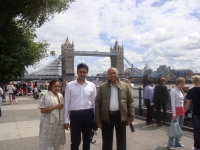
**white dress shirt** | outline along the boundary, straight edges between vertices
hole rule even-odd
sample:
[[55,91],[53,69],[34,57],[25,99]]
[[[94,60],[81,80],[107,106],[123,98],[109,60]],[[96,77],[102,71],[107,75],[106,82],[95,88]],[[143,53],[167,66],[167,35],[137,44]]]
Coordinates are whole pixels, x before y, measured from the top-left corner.
[[153,95],[154,91],[152,86],[151,85],[147,85],[144,90],[144,99],[149,99],[151,104],[153,104]]
[[110,105],[109,110],[111,111],[115,111],[119,110],[119,106],[118,95],[118,88],[117,87],[110,84],[111,92],[110,101]]
[[93,83],[86,80],[85,81],[82,85],[77,82],[77,80],[75,80],[70,82],[66,85],[65,94],[65,104],[64,108],[65,110],[64,117],[64,121],[65,123],[69,123],[68,114],[69,111],[76,110],[91,109],[91,108],[95,109],[95,103],[96,91],[96,87]]
[[171,90],[170,94],[171,100],[171,104],[173,116],[176,116],[176,107],[183,107],[184,101],[184,96],[180,89],[179,90],[176,86],[175,88]]

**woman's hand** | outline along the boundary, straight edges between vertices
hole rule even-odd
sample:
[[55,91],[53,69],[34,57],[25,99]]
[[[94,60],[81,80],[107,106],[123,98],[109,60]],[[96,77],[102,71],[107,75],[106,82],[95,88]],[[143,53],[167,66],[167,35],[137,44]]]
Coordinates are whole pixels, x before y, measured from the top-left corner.
[[57,104],[56,107],[57,109],[61,109],[65,106],[62,104]]
[[173,116],[173,119],[176,120],[178,118],[175,116]]
[[54,110],[57,109],[61,109],[65,106],[62,104],[56,104],[58,105],[53,105],[55,106],[45,108],[41,108],[41,113],[49,113]]

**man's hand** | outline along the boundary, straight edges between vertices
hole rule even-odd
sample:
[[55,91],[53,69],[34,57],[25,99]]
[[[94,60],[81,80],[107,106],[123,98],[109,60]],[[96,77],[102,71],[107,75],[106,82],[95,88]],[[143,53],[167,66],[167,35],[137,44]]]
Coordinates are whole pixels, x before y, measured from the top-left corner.
[[128,127],[131,123],[131,122],[128,118],[126,122],[126,123]]
[[154,106],[154,103],[151,103],[151,106]]
[[69,124],[68,122],[67,124],[62,125],[64,126],[64,129],[69,130],[70,125]]
[[102,129],[102,124],[101,123],[97,123],[97,127],[101,129]]

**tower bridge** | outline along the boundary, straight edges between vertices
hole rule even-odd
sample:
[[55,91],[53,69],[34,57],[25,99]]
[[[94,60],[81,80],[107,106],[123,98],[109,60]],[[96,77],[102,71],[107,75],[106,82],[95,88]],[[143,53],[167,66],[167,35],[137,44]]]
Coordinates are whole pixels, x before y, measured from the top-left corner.
[[116,53],[110,52],[105,52],[91,51],[74,51],[74,55],[77,56],[92,56],[105,57],[112,56],[116,56]]
[[[123,77],[127,76],[137,78],[142,78],[145,74],[149,74],[150,79],[151,78],[159,78],[165,76],[167,73],[169,77],[171,74],[174,76],[171,72],[164,67],[159,68],[157,71],[151,72],[146,73],[145,70],[146,69],[142,70],[135,67],[129,60],[124,57],[124,49],[123,44],[121,47],[118,43],[118,41],[116,41],[113,47],[110,47],[110,52],[100,52],[96,50],[94,51],[75,51],[74,48],[74,42],[70,43],[68,37],[65,42],[66,43],[62,43],[61,48],[61,55],[53,61],[41,69],[29,74],[26,74],[24,78],[26,80],[40,80],[40,79],[44,80],[48,80],[54,78],[62,79],[70,81],[75,76],[74,65],[74,57],[77,56],[89,56],[106,57],[110,57],[111,62],[111,66],[117,68],[119,73],[119,77]],[[145,68],[148,68],[146,63]],[[125,71],[123,70],[126,69]]]
[[124,49],[123,44],[121,47],[118,43],[118,41],[116,41],[114,46],[110,48],[110,52],[100,52],[96,50],[94,51],[75,51],[74,48],[74,42],[70,43],[69,39],[67,38],[65,42],[66,43],[62,43],[61,48],[61,54],[57,59],[50,63],[48,65],[41,69],[32,73],[25,75],[25,78],[23,79],[30,80],[42,79],[46,80],[50,78],[61,78],[65,80],[69,80],[69,79],[74,77],[75,73],[74,68],[74,57],[77,56],[89,56],[106,57],[110,57],[111,62],[111,66],[118,68],[119,76],[124,76]]

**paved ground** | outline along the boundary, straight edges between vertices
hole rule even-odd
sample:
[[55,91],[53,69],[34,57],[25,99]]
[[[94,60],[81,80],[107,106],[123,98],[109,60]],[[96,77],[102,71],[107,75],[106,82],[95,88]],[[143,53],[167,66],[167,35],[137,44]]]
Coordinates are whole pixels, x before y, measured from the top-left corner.
[[[8,105],[8,102],[4,102],[2,108],[2,117],[0,117],[0,150],[38,150],[38,143],[39,123],[40,113],[37,107],[38,100],[34,100],[32,97],[28,96],[29,97],[18,97],[19,104],[15,105]],[[159,128],[154,125],[146,126],[144,121],[138,120],[136,119],[133,123],[136,130],[133,134],[127,126],[127,150],[166,150],[167,140],[168,140],[167,133],[167,127],[163,127]],[[175,148],[178,150],[188,150],[192,148],[193,142],[192,132],[184,132],[184,135],[182,139],[182,143],[186,146],[183,148]],[[96,144],[91,144],[91,150],[101,150],[102,143],[100,130],[98,130],[98,136],[94,136],[95,141],[96,139]],[[66,132],[66,150],[70,150],[70,136],[69,132]],[[114,146],[113,150],[116,150],[115,143],[115,138],[114,140]]]

